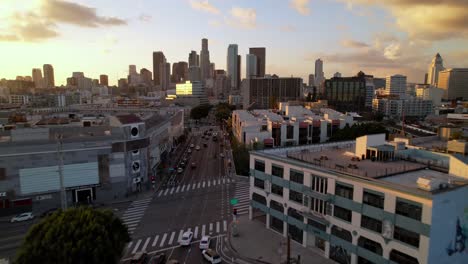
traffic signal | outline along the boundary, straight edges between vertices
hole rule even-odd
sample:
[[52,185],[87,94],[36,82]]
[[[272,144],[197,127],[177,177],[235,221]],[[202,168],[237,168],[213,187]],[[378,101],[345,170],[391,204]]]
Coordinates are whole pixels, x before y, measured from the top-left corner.
[[237,209],[233,209],[233,215],[236,216],[237,216]]
[[155,177],[153,176],[151,176],[151,181],[154,185],[155,181]]

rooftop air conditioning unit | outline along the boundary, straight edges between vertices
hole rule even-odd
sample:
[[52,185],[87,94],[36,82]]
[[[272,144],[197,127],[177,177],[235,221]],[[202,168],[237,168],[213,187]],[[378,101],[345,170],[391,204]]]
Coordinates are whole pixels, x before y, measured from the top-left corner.
[[444,179],[440,179],[433,177],[419,177],[417,181],[418,188],[424,190],[428,191],[432,191],[440,189],[448,188],[448,181]]
[[140,161],[133,161],[132,164],[132,172],[135,173],[139,173],[140,171]]
[[130,129],[130,134],[132,139],[140,137],[139,136],[139,129],[137,125],[132,125]]

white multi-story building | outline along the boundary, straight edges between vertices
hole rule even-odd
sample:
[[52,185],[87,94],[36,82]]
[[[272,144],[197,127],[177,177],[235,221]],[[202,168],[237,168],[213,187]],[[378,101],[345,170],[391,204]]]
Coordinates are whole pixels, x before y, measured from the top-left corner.
[[423,100],[418,98],[400,99],[392,99],[382,98],[384,99],[375,98],[373,101],[373,111],[381,113],[386,116],[393,117],[402,117],[403,115],[407,116],[420,117],[424,117],[434,112],[433,108],[433,104],[432,100]]
[[9,103],[12,104],[25,105],[29,103],[30,101],[30,96],[28,95],[9,95]]
[[294,147],[250,152],[250,196],[249,219],[260,220],[267,228],[289,237],[294,241],[339,263],[398,263],[413,264],[466,263],[466,230],[468,223],[466,209],[468,205],[468,166],[465,160],[450,155],[409,148],[395,142],[387,143],[384,134],[359,137],[352,141]]
[[351,126],[353,123],[353,118],[331,109],[325,108],[320,109],[320,113],[317,114],[301,106],[294,106],[281,103],[280,112],[274,112],[271,110],[254,110],[250,111],[242,110],[235,110],[232,114],[232,130],[234,135],[238,141],[253,148],[254,144],[268,148],[279,146],[285,146],[300,145],[324,142],[336,131],[343,128],[347,124]]
[[444,92],[443,89],[441,89],[429,84],[416,84],[415,89],[416,97],[422,100],[430,100],[433,102],[433,106],[437,106],[441,105],[441,100]]
[[385,93],[388,95],[398,95],[401,99],[405,98],[406,92],[406,80],[407,80],[406,76],[400,75],[394,75],[390,76],[386,76],[386,84]]

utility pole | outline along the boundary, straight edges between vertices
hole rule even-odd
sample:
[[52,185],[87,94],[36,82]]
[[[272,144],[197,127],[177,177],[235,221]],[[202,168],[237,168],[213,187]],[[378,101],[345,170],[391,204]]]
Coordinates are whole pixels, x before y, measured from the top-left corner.
[[290,236],[288,233],[287,240],[287,258],[286,262],[287,264],[291,264],[291,255],[290,240]]
[[57,137],[57,151],[59,163],[58,164],[58,169],[60,181],[60,189],[61,205],[61,209],[66,211],[67,207],[67,200],[65,188],[64,184],[63,165],[63,134],[58,134]]

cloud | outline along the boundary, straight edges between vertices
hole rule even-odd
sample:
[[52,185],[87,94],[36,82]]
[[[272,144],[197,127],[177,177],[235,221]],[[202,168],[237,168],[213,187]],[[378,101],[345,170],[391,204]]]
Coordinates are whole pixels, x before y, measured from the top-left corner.
[[394,60],[398,59],[401,55],[401,44],[399,43],[392,43],[384,48],[384,56],[389,59]]
[[211,4],[210,4],[208,0],[202,1],[197,1],[191,0],[190,3],[192,8],[196,10],[202,11],[214,14],[218,14],[221,12],[216,7]]
[[226,20],[227,24],[234,27],[239,28],[248,29],[252,29],[256,28],[257,24],[256,23],[256,13],[255,9],[251,8],[245,8],[233,7],[230,12],[231,16],[232,17]]
[[468,17],[467,13],[468,7],[468,1],[464,0],[336,0],[347,4],[348,8],[354,8],[355,5],[366,6],[378,6],[387,9],[395,18],[395,22],[398,27],[407,33],[411,39],[429,40],[460,39],[468,37]]
[[289,6],[290,4],[290,7],[297,11],[300,14],[305,16],[310,14],[310,8],[308,7],[310,0],[291,0]]
[[280,27],[280,31],[285,32],[293,32],[297,30],[295,26],[291,25],[285,25]]
[[82,27],[96,27],[126,25],[126,21],[121,18],[101,16],[97,15],[96,10],[97,9],[78,4],[60,0],[41,0],[40,5],[29,10],[17,11],[8,15],[6,19],[10,27],[4,30],[4,34],[0,35],[0,41],[19,41],[32,42],[43,41],[60,35],[57,29],[58,25],[63,24],[69,24]]
[[365,48],[369,47],[369,45],[363,42],[356,41],[354,40],[346,39],[341,41],[341,45],[344,47],[353,48]]
[[142,13],[138,18],[139,20],[143,22],[147,22],[151,21],[152,17],[151,15]]

